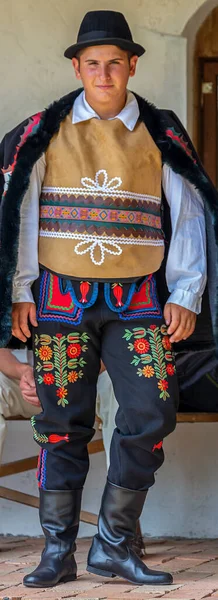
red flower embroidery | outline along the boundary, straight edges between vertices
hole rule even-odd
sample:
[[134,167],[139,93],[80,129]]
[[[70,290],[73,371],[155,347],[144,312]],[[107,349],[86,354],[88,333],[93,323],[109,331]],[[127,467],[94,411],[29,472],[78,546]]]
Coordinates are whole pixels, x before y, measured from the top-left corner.
[[158,388],[162,391],[166,391],[168,388],[168,382],[166,380],[162,380],[158,382]]
[[152,325],[149,327],[153,332],[156,328],[156,325]]
[[67,349],[67,353],[70,358],[74,358],[79,357],[82,351],[81,345],[77,343],[73,344],[70,344]]
[[175,369],[173,365],[172,364],[168,364],[166,367],[166,370],[169,376],[173,376],[175,371]]
[[54,383],[55,379],[54,375],[50,373],[47,373],[43,375],[43,381],[46,385],[50,385]]
[[61,339],[63,337],[62,334],[58,333],[57,335],[56,333],[56,337],[59,339]]
[[170,350],[171,348],[171,343],[168,336],[164,336],[162,340],[162,344],[163,346],[166,350]]
[[135,340],[134,345],[134,347],[137,353],[139,354],[143,354],[149,351],[150,345],[148,341],[143,338],[142,338],[140,339]]
[[60,387],[57,391],[56,393],[59,398],[63,398],[63,399],[65,398],[67,394],[67,390],[63,387]]

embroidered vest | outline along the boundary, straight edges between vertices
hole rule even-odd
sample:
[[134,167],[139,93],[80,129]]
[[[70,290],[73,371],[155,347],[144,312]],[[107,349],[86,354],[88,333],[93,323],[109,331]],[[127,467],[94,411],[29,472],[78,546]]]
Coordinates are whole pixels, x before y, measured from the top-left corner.
[[145,126],[142,122],[138,122],[131,133],[120,120],[103,120],[93,119],[73,125],[71,112],[62,123],[58,133],[53,136],[46,153],[46,172],[40,199],[39,262],[49,270],[64,275],[78,278],[111,280],[118,279],[136,278],[157,271],[164,256],[164,244],[161,226],[160,210],[161,202],[161,154]]

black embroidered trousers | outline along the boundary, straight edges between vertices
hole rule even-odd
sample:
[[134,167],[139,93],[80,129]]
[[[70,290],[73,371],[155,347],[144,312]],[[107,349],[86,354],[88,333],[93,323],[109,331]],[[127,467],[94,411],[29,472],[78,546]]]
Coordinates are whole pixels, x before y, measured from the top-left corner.
[[[146,278],[134,292],[125,308],[121,298],[123,292],[121,284],[112,284],[105,295],[104,283],[94,286],[89,295],[89,282],[79,283],[81,298],[76,299],[75,288],[72,293],[73,284],[43,270],[34,286],[34,295],[37,306],[38,327],[33,330],[34,346],[34,369],[38,396],[42,405],[42,412],[32,418],[33,436],[41,447],[38,468],[39,487],[50,490],[78,489],[83,487],[89,466],[87,445],[94,435],[96,384],[102,359],[111,378],[119,407],[116,417],[116,424],[111,444],[110,466],[108,476],[110,481],[118,486],[139,490],[147,490],[154,482],[154,474],[164,461],[162,440],[175,429],[178,400],[178,390],[174,359],[157,296],[154,276]],[[112,295],[116,302],[114,309],[108,308]]]

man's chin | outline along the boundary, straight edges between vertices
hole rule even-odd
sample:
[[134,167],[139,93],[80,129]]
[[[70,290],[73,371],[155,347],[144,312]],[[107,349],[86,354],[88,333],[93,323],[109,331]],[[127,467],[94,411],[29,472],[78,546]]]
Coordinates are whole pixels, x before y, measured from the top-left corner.
[[102,86],[96,86],[96,88],[95,88],[98,94],[114,94],[115,92],[115,87],[113,86],[107,86],[109,87],[105,86],[106,87]]
[[107,89],[100,88],[96,88],[95,93],[95,98],[100,102],[107,102],[115,96],[116,94],[115,88],[111,88],[113,87],[109,88],[105,88]]

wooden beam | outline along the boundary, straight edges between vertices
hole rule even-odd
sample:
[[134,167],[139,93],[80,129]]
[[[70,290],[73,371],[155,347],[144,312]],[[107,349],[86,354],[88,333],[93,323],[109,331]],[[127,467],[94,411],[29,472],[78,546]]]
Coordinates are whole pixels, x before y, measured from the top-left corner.
[[0,498],[2,498],[16,502],[29,506],[37,508],[39,508],[39,498],[32,495],[26,494],[16,490],[13,490],[0,486]]
[[82,510],[80,514],[80,519],[81,521],[89,524],[95,525],[97,526],[98,519],[98,515],[96,515],[92,513],[85,511]]
[[177,423],[188,423],[186,422],[197,423],[218,422],[218,413],[206,413],[200,412],[198,413],[177,413]]
[[31,457],[12,462],[0,465],[0,477],[2,477],[19,473],[34,469],[37,467],[38,458],[38,456]]
[[[39,498],[32,495],[27,494],[14,490],[0,486],[0,498],[2,498],[36,508],[39,508]],[[80,520],[88,524],[97,525],[98,516],[90,512],[82,510],[80,514]]]
[[[16,461],[0,465],[0,477],[2,477],[20,473],[33,469],[37,468],[38,457],[34,456]],[[104,448],[102,439],[92,441],[88,445],[88,450],[89,454],[92,454],[104,451]]]

